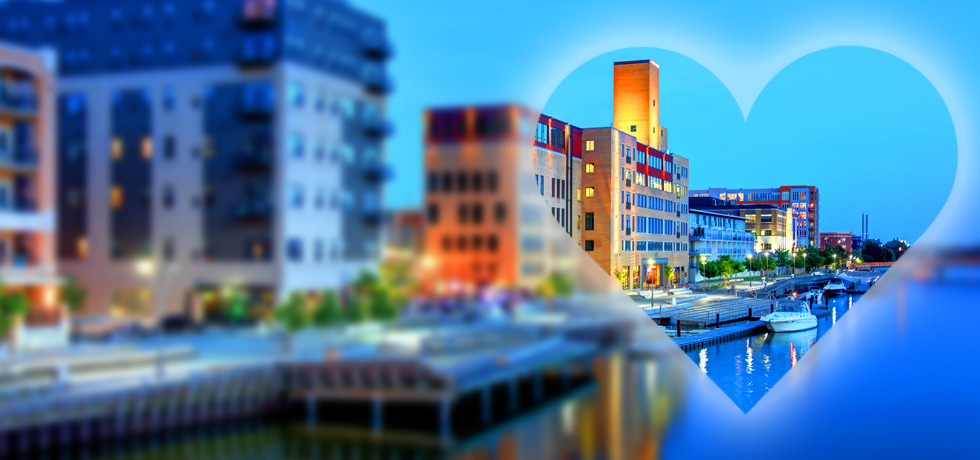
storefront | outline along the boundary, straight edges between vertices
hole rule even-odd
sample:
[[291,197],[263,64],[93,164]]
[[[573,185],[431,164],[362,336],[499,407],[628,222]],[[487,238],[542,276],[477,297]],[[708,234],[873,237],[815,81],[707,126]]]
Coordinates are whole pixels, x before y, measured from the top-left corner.
[[643,258],[640,267],[641,273],[642,288],[647,289],[664,286],[667,282],[665,270],[668,264],[668,259],[664,258]]

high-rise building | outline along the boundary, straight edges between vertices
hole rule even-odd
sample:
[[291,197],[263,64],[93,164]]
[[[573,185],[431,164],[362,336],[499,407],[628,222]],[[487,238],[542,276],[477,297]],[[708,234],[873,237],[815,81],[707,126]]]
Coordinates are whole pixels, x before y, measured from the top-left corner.
[[819,189],[814,186],[779,186],[781,187],[755,189],[711,188],[704,190],[692,190],[689,195],[693,198],[710,197],[725,201],[731,201],[741,204],[759,205],[764,204],[774,205],[783,210],[792,210],[794,225],[793,232],[796,246],[800,248],[819,245],[819,218],[820,214]]
[[55,120],[55,54],[49,51],[35,51],[0,43],[0,272],[1,288],[6,295],[23,294],[30,304],[24,319],[25,328],[15,327],[15,346],[21,349],[64,344],[67,338],[58,292],[61,281],[57,273],[55,213],[56,199],[56,175],[54,138]]
[[339,286],[376,261],[382,245],[382,184],[387,175],[382,144],[389,127],[385,119],[385,98],[391,87],[384,67],[390,52],[383,22],[341,2],[170,0],[166,2],[120,2],[69,0],[58,2],[10,2],[0,5],[0,37],[19,43],[57,47],[60,60],[57,102],[60,171],[58,253],[63,268],[89,288],[87,313],[107,313],[151,321],[167,314],[221,318],[227,287],[248,293],[250,314],[259,316],[287,293]]

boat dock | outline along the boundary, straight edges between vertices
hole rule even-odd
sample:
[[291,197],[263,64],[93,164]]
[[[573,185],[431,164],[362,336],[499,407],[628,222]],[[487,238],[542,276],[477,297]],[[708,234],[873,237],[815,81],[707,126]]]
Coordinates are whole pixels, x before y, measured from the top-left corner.
[[676,338],[674,340],[675,344],[686,352],[693,351],[714,344],[746,337],[757,334],[766,330],[764,321],[750,321],[750,322],[714,330],[700,334]]

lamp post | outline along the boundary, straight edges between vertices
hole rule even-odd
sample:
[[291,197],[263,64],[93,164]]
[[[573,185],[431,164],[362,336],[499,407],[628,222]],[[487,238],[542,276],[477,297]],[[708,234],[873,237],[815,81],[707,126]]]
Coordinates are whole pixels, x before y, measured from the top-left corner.
[[[157,265],[152,259],[146,258],[136,262],[134,268],[137,274],[149,280],[153,283],[154,291],[150,298],[154,305],[154,311],[156,327],[158,332],[162,332],[161,325],[163,315],[160,304],[165,304],[168,298],[166,289],[163,292],[163,296],[160,302],[156,302],[156,295],[160,288],[166,288],[169,283],[161,283],[160,277],[157,277],[158,269]],[[157,349],[156,358],[156,371],[158,379],[162,379],[165,375],[165,364],[162,354],[162,350]],[[164,281],[169,281],[173,277],[174,267],[171,263],[168,268]]]
[[804,251],[803,256],[803,267],[806,272],[806,262],[805,262],[807,254],[806,251]]
[[837,256],[836,252],[833,256],[834,261],[833,263],[834,271],[835,275],[837,272],[837,268],[838,268],[836,264],[837,264],[836,259],[837,261]]

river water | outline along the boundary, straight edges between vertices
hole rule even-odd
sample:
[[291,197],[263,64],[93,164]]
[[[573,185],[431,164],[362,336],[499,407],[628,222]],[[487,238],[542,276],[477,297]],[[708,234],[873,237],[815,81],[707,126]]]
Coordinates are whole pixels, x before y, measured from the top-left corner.
[[860,298],[860,294],[827,299],[827,312],[815,309],[818,319],[818,328],[810,330],[790,333],[762,333],[750,337],[713,345],[687,353],[711,379],[741,408],[746,411],[753,407],[785,373],[792,369],[815,344],[851,307]]

